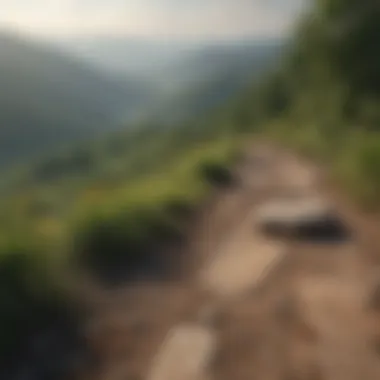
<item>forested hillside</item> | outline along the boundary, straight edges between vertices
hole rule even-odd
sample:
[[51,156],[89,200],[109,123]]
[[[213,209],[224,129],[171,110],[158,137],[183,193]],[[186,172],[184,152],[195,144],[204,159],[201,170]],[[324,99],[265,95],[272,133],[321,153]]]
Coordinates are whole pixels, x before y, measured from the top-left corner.
[[186,40],[147,39],[141,38],[106,36],[95,36],[51,40],[51,45],[57,46],[104,71],[123,78],[135,77],[141,79],[147,79],[152,83],[160,83],[176,87],[180,83],[188,83],[193,80],[200,81],[208,78],[209,74],[214,74],[213,68],[218,72],[222,68],[227,68],[234,72],[238,69],[243,70],[245,74],[251,70],[253,64],[264,56],[270,54],[273,49],[287,43],[283,39],[269,38],[226,41],[213,41],[205,42]]
[[[138,120],[163,124],[187,123],[205,116],[237,93],[253,78],[266,70],[267,64],[274,61],[282,46],[282,42],[245,43],[197,48],[182,54],[178,53],[161,58],[167,64],[156,62],[156,71],[138,75],[134,79],[111,70],[101,69],[99,63],[75,59],[48,44],[31,41],[19,36],[3,32],[0,36],[0,76],[2,83],[0,90],[0,167],[27,159],[38,157],[76,142],[91,139],[94,133],[102,133]],[[125,55],[133,55],[137,48],[131,51],[123,51]]]
[[146,97],[145,90],[137,83],[120,83],[73,59],[35,42],[25,40],[18,36],[2,33],[0,37],[0,77],[1,81],[0,94],[0,166],[23,157],[27,158],[74,141],[91,137],[96,132],[105,131],[118,122]]
[[175,65],[170,69],[171,77],[170,83],[171,88],[167,97],[163,102],[159,102],[155,110],[147,116],[161,123],[174,123],[193,122],[204,118],[209,114],[215,113],[218,108],[222,107],[242,91],[258,82],[279,64],[286,45],[284,40],[270,40],[262,42],[245,41],[228,44],[214,45],[201,48]]
[[355,1],[325,0],[316,0],[311,10],[303,19],[294,38],[293,42],[281,64],[281,68],[265,78],[259,86],[253,86],[233,104],[219,115],[218,122],[227,122],[235,126],[236,130],[252,130],[252,127],[296,148],[309,155],[327,162],[332,168],[332,176],[363,205],[379,206],[378,195],[380,188],[380,139],[378,135],[380,94],[380,75],[379,66],[380,48],[377,42],[380,35],[380,5],[370,0],[359,3]]
[[363,204],[375,208],[379,206],[378,194],[380,189],[380,139],[379,135],[380,109],[380,47],[377,42],[380,36],[380,7],[375,1],[361,1],[329,1],[317,1],[312,15],[301,25],[296,45],[281,79],[283,90],[287,98],[283,111],[288,118],[288,124],[295,143],[305,150],[329,160],[333,165],[334,177],[341,182],[345,189]]
[[116,78],[122,80],[132,75],[148,85],[153,95],[152,101],[145,104],[141,119],[149,123],[152,119],[157,124],[178,124],[192,122],[204,117],[234,97],[247,86],[262,76],[278,63],[287,43],[285,39],[242,40],[213,42],[167,41],[95,36],[55,42],[61,47]]

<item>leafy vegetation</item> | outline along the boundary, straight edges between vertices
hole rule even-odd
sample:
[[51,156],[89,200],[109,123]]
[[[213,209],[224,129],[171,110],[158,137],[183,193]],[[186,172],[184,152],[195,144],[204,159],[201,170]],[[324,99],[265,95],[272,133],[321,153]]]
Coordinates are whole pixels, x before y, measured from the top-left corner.
[[380,6],[369,0],[359,4],[355,1],[325,0],[315,0],[312,9],[301,21],[291,47],[280,68],[262,82],[260,86],[254,86],[228,110],[220,115],[220,120],[228,120],[235,130],[259,131],[327,164],[332,168],[331,173],[333,178],[341,183],[345,190],[364,206],[369,206],[372,210],[380,208],[378,183],[380,162],[378,153],[379,141],[380,77],[379,66],[380,48],[376,42],[380,35]]
[[[0,246],[0,274],[1,278],[0,293],[1,306],[0,321],[0,374],[2,378],[10,378],[23,371],[29,371],[41,364],[41,354],[44,360],[60,360],[64,363],[65,348],[61,346],[64,341],[70,345],[69,349],[76,349],[76,344],[80,338],[77,334],[78,322],[74,305],[67,293],[52,272],[52,266],[47,265],[45,252],[35,241],[24,235],[12,237],[8,235],[2,238]],[[39,364],[30,362],[33,357],[40,360]],[[63,374],[68,368],[61,368]],[[40,346],[35,346],[39,340]]]
[[312,17],[301,26],[302,39],[298,40],[290,66],[305,78],[291,95],[290,120],[297,116],[299,129],[306,131],[312,123],[316,136],[309,141],[314,144],[313,150],[320,156],[329,157],[335,168],[336,176],[354,196],[364,204],[378,207],[378,178],[380,164],[378,152],[380,137],[378,136],[380,81],[378,66],[380,54],[379,46],[375,42],[379,36],[380,8],[371,1],[366,1],[359,5],[353,1],[317,1]]

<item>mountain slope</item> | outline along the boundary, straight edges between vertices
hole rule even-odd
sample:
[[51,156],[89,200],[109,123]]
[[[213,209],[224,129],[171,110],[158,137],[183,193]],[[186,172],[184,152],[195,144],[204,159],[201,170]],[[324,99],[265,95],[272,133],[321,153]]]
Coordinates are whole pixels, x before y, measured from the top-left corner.
[[155,94],[146,105],[142,117],[144,121],[175,124],[189,121],[203,116],[214,109],[222,105],[246,86],[274,65],[285,44],[285,40],[269,39],[260,40],[210,41],[206,42],[146,40],[141,38],[94,36],[57,41],[54,43],[69,52],[94,65],[100,70],[119,79],[127,78],[132,76],[149,83]]
[[192,50],[192,46],[182,42],[153,40],[141,38],[134,38],[127,36],[98,36],[79,36],[68,38],[56,39],[51,42],[59,46],[64,50],[82,59],[95,65],[100,69],[114,74],[119,77],[129,78],[130,77],[149,78],[150,80],[159,79],[159,74],[168,67],[180,57],[184,57],[188,52]]
[[1,33],[0,38],[0,78],[2,84],[0,88],[0,166],[23,156],[28,156],[70,141],[84,138],[107,127],[128,110],[132,108],[145,97],[145,90],[137,83],[118,83],[93,69],[61,53],[34,42],[25,40],[17,36]]
[[189,57],[172,69],[171,93],[154,113],[154,119],[163,122],[175,123],[192,121],[202,118],[215,109],[222,106],[245,88],[257,82],[260,77],[276,67],[285,45],[284,41],[266,41],[261,43],[256,42],[225,45],[214,45],[203,48],[191,57]]

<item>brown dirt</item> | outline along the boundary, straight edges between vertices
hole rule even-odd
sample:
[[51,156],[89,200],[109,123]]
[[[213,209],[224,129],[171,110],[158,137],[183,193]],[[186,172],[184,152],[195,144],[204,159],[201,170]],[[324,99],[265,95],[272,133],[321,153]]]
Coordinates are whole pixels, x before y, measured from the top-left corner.
[[[195,222],[188,254],[188,273],[183,278],[166,283],[141,284],[103,294],[100,300],[94,307],[94,315],[88,329],[88,334],[100,358],[89,378],[96,380],[132,380],[153,378],[152,369],[171,331],[182,326],[200,326],[200,318],[214,321],[205,331],[211,331],[216,340],[216,347],[212,360],[201,374],[191,376],[180,372],[178,380],[232,379],[299,380],[370,380],[380,378],[380,314],[373,291],[380,283],[378,239],[375,224],[331,188],[316,169],[306,162],[279,150],[252,146],[247,152],[245,161],[237,169],[241,185],[219,193],[200,213]],[[268,199],[276,199],[291,192],[321,195],[334,203],[353,233],[351,241],[335,244],[288,241],[269,241],[256,234],[251,217],[257,207]],[[268,164],[260,168],[253,157],[258,152]],[[264,270],[278,257],[280,258],[269,272]],[[269,257],[267,247],[282,247],[268,250],[276,253]],[[182,367],[177,356],[176,369]],[[172,360],[166,352],[166,364]]]
[[[179,324],[196,320],[203,306],[210,303],[210,295],[198,285],[198,271],[223,242],[225,237],[244,216],[252,200],[244,186],[237,186],[226,190],[217,192],[212,200],[207,203],[195,218],[192,229],[190,243],[186,253],[188,257],[185,263],[188,269],[180,279],[164,283],[141,283],[111,291],[99,290],[91,293],[93,315],[90,319],[87,336],[95,351],[97,359],[89,374],[83,377],[95,380],[143,379],[147,377],[156,354],[173,327]],[[238,168],[237,172],[240,176],[245,177],[245,168]]]

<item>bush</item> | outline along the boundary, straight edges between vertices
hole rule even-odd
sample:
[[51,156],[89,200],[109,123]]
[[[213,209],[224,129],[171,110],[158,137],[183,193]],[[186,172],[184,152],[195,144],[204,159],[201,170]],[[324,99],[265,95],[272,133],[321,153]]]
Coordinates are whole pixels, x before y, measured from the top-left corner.
[[122,221],[117,219],[100,217],[89,221],[83,226],[77,234],[74,241],[74,253],[79,262],[79,264],[102,276],[114,269],[126,264],[131,267],[137,266],[141,258],[140,251],[143,248],[137,246],[138,236],[135,236],[136,242],[125,235]]
[[232,175],[229,169],[224,165],[217,162],[207,162],[202,164],[201,163],[199,170],[201,178],[207,182],[215,186],[226,186],[232,183],[233,179]]
[[186,235],[186,226],[194,206],[201,200],[208,190],[205,181],[218,185],[230,183],[231,177],[230,172],[220,163],[229,160],[231,150],[229,144],[219,143],[202,146],[190,150],[176,163],[151,176],[129,182],[128,188],[120,187],[114,192],[102,195],[101,204],[88,204],[83,211],[84,216],[75,222],[73,228],[74,233],[72,257],[80,267],[86,268],[96,276],[107,281],[112,280],[129,280],[139,276],[161,271],[167,263],[166,248],[183,242]]
[[[58,355],[60,340],[51,344],[56,347],[40,347],[41,353],[39,358],[35,344],[53,331],[60,333],[66,342],[72,332],[70,339],[74,337],[76,328],[68,301],[52,282],[49,282],[38,259],[39,254],[25,245],[5,242],[0,249],[0,300],[1,304],[0,315],[0,375],[2,379],[5,374],[10,378],[15,372],[21,371],[24,365],[39,365],[46,366],[49,359],[56,360],[64,360],[59,356],[63,355],[62,350]],[[53,357],[51,349],[55,350],[57,357]]]
[[174,200],[170,200],[165,204],[164,209],[167,214],[171,217],[176,219],[177,220],[185,220],[191,216],[193,210],[192,207],[191,203],[186,200],[182,199],[172,199]]
[[375,134],[369,135],[365,137],[361,136],[354,136],[339,157],[336,163],[335,168],[336,175],[350,193],[364,206],[372,209],[380,207],[379,197],[380,191],[380,138]]
[[113,280],[119,281],[121,275],[122,280],[134,279],[136,276],[149,274],[155,271],[154,265],[161,266],[165,258],[161,253],[168,245],[180,242],[184,235],[183,227],[181,223],[182,215],[185,210],[180,203],[174,203],[158,208],[137,208],[129,210],[121,209],[115,212],[93,216],[87,219],[78,230],[74,239],[74,247],[73,254],[75,259],[80,266],[89,269],[91,273],[106,281]]

